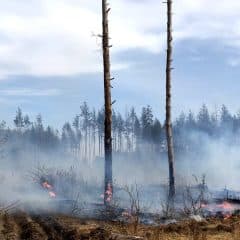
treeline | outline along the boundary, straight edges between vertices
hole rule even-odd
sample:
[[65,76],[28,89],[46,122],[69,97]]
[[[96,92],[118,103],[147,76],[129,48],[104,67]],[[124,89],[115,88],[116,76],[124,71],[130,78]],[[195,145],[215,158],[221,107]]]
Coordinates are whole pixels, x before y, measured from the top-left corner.
[[[14,155],[18,155],[22,153],[31,152],[34,156],[41,152],[51,152],[58,151],[65,153],[70,154],[77,159],[89,161],[94,159],[98,156],[102,157],[104,153],[104,146],[103,142],[104,130],[104,109],[98,110],[91,109],[85,101],[80,107],[80,111],[71,122],[66,122],[60,131],[56,130],[50,126],[44,126],[41,114],[32,122],[28,115],[23,114],[22,110],[19,108],[13,121],[15,128],[9,129],[3,120],[0,126],[1,141],[5,143],[10,153]],[[189,113],[181,113],[179,117],[173,122],[175,153],[182,152],[199,151],[202,144],[207,138],[212,139],[226,139],[232,144],[240,144],[239,138],[240,122],[240,113],[232,115],[224,104],[220,109],[213,112],[209,111],[206,105],[203,105],[195,116],[191,110]],[[141,113],[138,115],[133,107],[123,115],[114,111],[112,121],[113,149],[113,153],[133,153],[137,152],[162,153],[166,152],[166,140],[164,123],[162,123],[154,116],[150,105],[142,108]]]

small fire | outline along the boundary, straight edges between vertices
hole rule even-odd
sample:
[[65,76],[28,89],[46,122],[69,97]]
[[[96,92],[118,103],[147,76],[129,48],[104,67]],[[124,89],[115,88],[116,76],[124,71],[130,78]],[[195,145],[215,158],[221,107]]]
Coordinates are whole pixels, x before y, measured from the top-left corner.
[[224,220],[226,220],[232,217],[232,215],[231,214],[227,214],[224,216]]
[[224,220],[226,220],[230,218],[231,218],[232,214],[232,213],[235,209],[233,205],[228,202],[224,201],[223,203],[218,205],[219,208],[223,209]]
[[234,212],[237,208],[234,204],[232,204],[227,201],[223,201],[222,203],[218,203],[202,204],[201,207],[206,210],[208,211],[211,216],[220,216],[224,218],[224,220],[231,218]]
[[49,190],[53,188],[52,185],[51,185],[46,181],[42,183],[42,186],[47,189]]
[[56,197],[56,193],[52,191],[51,192],[50,190],[49,195],[51,198],[55,198]]
[[106,202],[110,203],[111,202],[113,193],[112,192],[112,187],[111,183],[108,183],[107,187],[107,191],[106,189],[105,194]]
[[217,205],[217,207],[221,208],[226,211],[233,211],[234,209],[233,205],[232,205],[228,202],[225,201],[221,204]]
[[207,208],[207,204],[203,203],[201,204],[201,208],[204,208],[202,209]]
[[131,211],[129,210],[124,210],[126,211],[122,212],[122,217],[129,218],[133,217],[132,216]]
[[56,194],[53,190],[53,186],[46,181],[45,180],[42,184],[42,187],[48,190],[49,190],[49,196],[52,198],[56,198]]

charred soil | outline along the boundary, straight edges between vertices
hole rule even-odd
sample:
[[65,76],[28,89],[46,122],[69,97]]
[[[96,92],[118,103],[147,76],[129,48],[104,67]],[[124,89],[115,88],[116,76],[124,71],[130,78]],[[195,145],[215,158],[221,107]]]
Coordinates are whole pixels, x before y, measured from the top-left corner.
[[109,240],[140,239],[157,240],[161,239],[168,240],[172,239],[177,240],[215,240],[219,239],[224,240],[236,240],[240,239],[240,216],[233,216],[227,219],[211,218],[205,220],[201,222],[189,221],[185,221],[164,226],[153,226],[139,225],[136,231],[136,226],[129,224],[118,222],[86,220],[82,220],[78,218],[69,216],[52,214],[46,215],[33,215],[22,212],[10,215],[2,215],[0,218],[0,240],[18,240],[22,239],[27,240],[77,240],[81,239],[92,240]]

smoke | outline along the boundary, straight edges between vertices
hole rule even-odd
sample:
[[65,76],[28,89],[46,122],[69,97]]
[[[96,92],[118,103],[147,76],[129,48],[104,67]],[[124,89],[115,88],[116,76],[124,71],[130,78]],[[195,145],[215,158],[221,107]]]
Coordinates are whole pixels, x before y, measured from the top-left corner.
[[[4,205],[18,201],[22,204],[26,205],[26,203],[32,206],[46,206],[50,202],[57,201],[50,198],[48,192],[42,187],[40,182],[32,176],[37,173],[41,176],[46,177],[53,186],[57,196],[57,200],[76,200],[82,203],[102,203],[103,186],[104,178],[104,161],[103,157],[98,157],[93,161],[88,161],[77,159],[70,153],[63,153],[62,149],[51,152],[38,151],[33,153],[31,148],[16,152],[10,151],[11,141],[2,147],[4,153],[0,160],[1,164],[0,179],[1,191],[0,202]],[[235,137],[228,133],[220,138],[210,136],[200,131],[185,132],[184,138],[189,145],[184,152],[175,151],[175,158],[176,180],[177,186],[186,184],[186,182],[192,182],[193,175],[200,176],[206,174],[206,182],[210,189],[222,189],[226,187],[233,190],[240,191],[239,183],[240,153],[238,145],[231,140]],[[135,152],[119,153],[114,153],[113,158],[113,176],[116,196],[123,196],[122,186],[137,184],[141,190],[141,197],[145,205],[152,205],[156,210],[160,203],[161,199],[165,198],[164,187],[168,181],[168,166],[167,155],[163,145],[155,150],[152,143],[141,143],[139,150]]]
[[191,179],[192,175],[200,176],[204,174],[206,178],[208,186],[214,189],[222,189],[226,187],[234,190],[239,191],[240,187],[238,182],[240,176],[239,172],[240,166],[239,157],[240,159],[240,150],[238,144],[233,140],[234,136],[228,133],[220,137],[211,137],[203,132],[197,131],[191,131],[186,137],[188,138],[190,143],[194,145],[195,151],[191,152],[190,151],[176,158],[176,169],[177,175],[185,178],[186,179]]
[[[1,188],[0,202],[0,206],[7,206],[13,203],[17,203],[17,207],[29,211],[43,211],[47,210],[58,211],[63,211],[59,205],[68,202],[67,212],[70,213],[73,209],[73,205],[79,204],[97,202],[102,202],[101,195],[103,191],[103,178],[99,179],[98,174],[94,172],[92,167],[83,162],[79,163],[69,154],[62,154],[59,150],[51,153],[37,151],[37,157],[33,155],[31,151],[18,152],[18,154],[8,151],[10,142],[8,142],[4,149],[4,157],[1,158],[0,183]],[[43,180],[49,183],[52,187],[50,190],[43,187]],[[51,192],[56,193],[56,197],[51,194]]]

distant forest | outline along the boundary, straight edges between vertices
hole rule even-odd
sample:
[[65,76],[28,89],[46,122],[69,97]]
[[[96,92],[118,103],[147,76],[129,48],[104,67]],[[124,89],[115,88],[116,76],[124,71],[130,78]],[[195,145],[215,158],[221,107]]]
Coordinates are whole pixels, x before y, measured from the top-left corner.
[[[88,161],[96,158],[104,156],[104,146],[103,142],[104,130],[104,109],[96,111],[91,109],[85,101],[80,107],[80,111],[73,120],[72,122],[66,122],[60,131],[56,130],[50,126],[44,126],[41,115],[38,115],[33,122],[28,115],[23,114],[22,110],[18,108],[14,121],[14,129],[8,128],[6,122],[2,121],[0,125],[1,148],[7,148],[12,157],[28,152],[36,156],[38,152],[42,152],[49,153],[58,151],[59,152],[69,154],[76,159]],[[240,112],[236,114],[232,115],[225,105],[213,112],[209,111],[206,105],[203,105],[195,116],[191,110],[187,113],[182,112],[175,120],[173,124],[174,138],[174,147],[176,153],[198,152],[202,150],[201,146],[208,140],[221,140],[226,141],[232,145],[240,144]],[[138,115],[133,107],[123,115],[114,111],[112,119],[113,153],[137,153],[141,152],[158,153],[167,153],[165,127],[153,114],[150,105],[142,108],[140,116]]]

